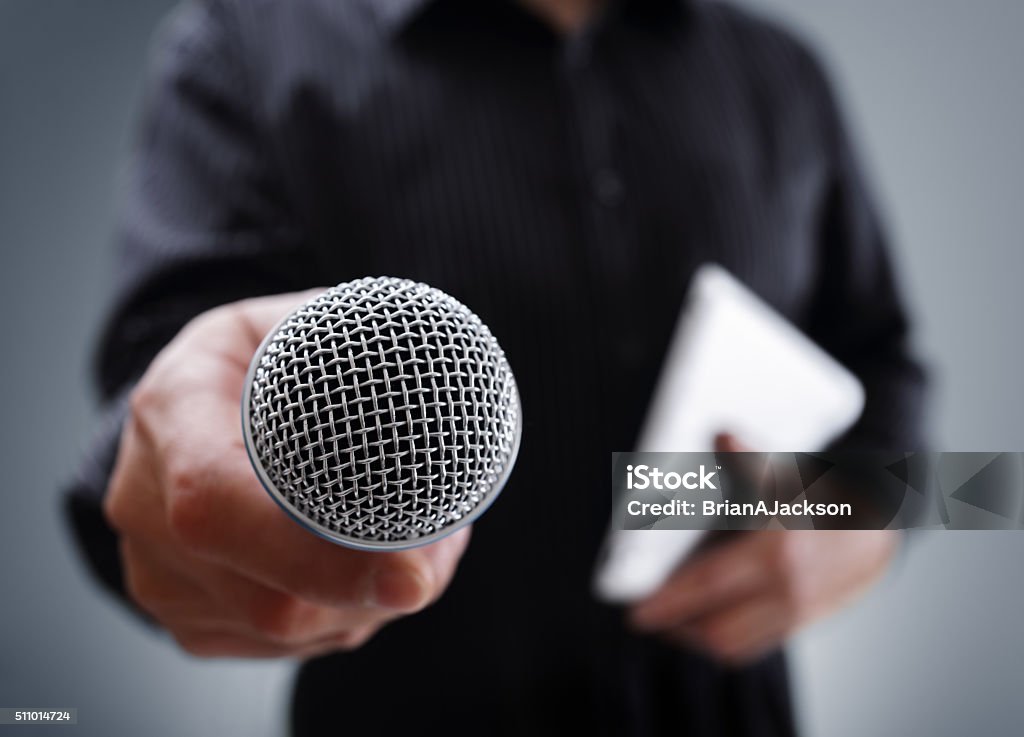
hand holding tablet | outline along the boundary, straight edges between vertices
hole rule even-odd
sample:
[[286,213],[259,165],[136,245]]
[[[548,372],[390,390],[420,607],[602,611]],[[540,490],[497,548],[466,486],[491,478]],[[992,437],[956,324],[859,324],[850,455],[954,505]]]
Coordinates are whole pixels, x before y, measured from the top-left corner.
[[[637,449],[642,452],[712,452],[715,435],[728,431],[760,451],[819,451],[854,424],[863,409],[864,393],[858,379],[722,267],[708,263],[697,269],[650,405]],[[648,530],[610,530],[595,582],[597,594],[606,601],[631,602],[653,593],[700,540],[702,531]]]

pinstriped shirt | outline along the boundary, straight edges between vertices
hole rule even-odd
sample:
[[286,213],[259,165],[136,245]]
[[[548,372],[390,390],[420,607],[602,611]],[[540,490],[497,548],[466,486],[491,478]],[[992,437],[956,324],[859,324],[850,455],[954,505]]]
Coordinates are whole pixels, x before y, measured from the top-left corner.
[[474,533],[473,543],[447,596],[424,613],[391,625],[359,652],[313,661],[300,674],[292,710],[296,734],[596,734],[779,735],[792,733],[783,660],[777,654],[748,669],[725,670],[698,655],[629,634],[618,611],[594,603],[587,584],[610,508],[606,475],[609,451],[630,449],[693,270],[703,261],[721,262],[857,374],[867,389],[867,410],[846,444],[911,449],[919,444],[922,373],[907,351],[908,324],[885,239],[828,83],[811,53],[782,29],[723,4],[657,0],[613,2],[585,29],[565,38],[513,3],[481,0],[214,0],[184,5],[165,25],[157,43],[140,135],[132,159],[119,239],[121,283],[98,349],[96,375],[109,427],[75,485],[70,508],[83,549],[106,580],[118,585],[117,559],[98,509],[115,449],[121,396],[189,317],[222,302],[377,274],[413,278],[448,291],[478,313],[500,340],[518,377],[525,419],[521,457],[508,488]]

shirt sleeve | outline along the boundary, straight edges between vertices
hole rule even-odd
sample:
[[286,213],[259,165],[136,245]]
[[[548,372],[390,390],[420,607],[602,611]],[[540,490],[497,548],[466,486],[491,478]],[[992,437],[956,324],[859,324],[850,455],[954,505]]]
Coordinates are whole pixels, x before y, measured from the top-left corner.
[[926,381],[924,369],[911,351],[911,323],[885,234],[838,106],[824,75],[815,66],[826,135],[828,173],[817,224],[821,266],[807,333],[856,375],[865,387],[866,403],[861,419],[837,445],[847,448],[911,451],[922,450],[927,440],[923,427],[923,410]]
[[141,128],[128,163],[117,241],[119,269],[112,309],[103,327],[92,371],[101,402],[101,416],[95,437],[68,491],[65,510],[82,554],[103,583],[118,591],[122,589],[116,537],[103,518],[101,504],[115,459],[129,392],[156,354],[193,317],[217,305],[251,296],[297,290],[316,281],[316,265],[289,211],[260,122],[259,109],[247,82],[239,39],[226,6],[212,2],[193,2],[182,7],[166,22],[158,36],[147,86]]

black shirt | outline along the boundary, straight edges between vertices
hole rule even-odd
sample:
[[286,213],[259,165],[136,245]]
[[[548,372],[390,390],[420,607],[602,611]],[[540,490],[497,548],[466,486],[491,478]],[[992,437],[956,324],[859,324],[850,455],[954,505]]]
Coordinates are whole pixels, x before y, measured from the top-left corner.
[[120,239],[123,266],[118,296],[100,345],[96,366],[109,428],[75,487],[71,509],[85,552],[113,586],[120,576],[112,537],[97,511],[113,458],[122,397],[158,350],[192,316],[220,302],[374,275],[409,277],[446,290],[477,312],[499,338],[518,379],[525,421],[520,461],[504,494],[478,524],[455,581],[438,605],[387,627],[361,650],[308,663],[298,679],[293,709],[296,734],[442,734],[783,735],[793,731],[781,655],[738,671],[627,631],[618,610],[595,603],[588,583],[609,510],[608,453],[631,447],[692,271],[705,260],[726,266],[860,376],[867,389],[867,410],[846,443],[905,449],[918,445],[921,373],[906,352],[907,326],[883,238],[827,84],[809,51],[782,30],[725,5],[667,0],[613,2],[587,30],[566,39],[514,3],[479,0],[210,0],[180,8],[160,37],[140,139],[133,159]]

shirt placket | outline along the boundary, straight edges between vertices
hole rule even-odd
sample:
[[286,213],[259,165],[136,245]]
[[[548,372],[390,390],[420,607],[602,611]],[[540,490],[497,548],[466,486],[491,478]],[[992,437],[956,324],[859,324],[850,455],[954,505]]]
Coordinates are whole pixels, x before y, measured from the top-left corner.
[[582,219],[580,251],[580,268],[586,269],[595,294],[600,296],[593,307],[600,311],[599,349],[621,362],[629,362],[631,315],[627,308],[638,267],[629,228],[628,210],[630,196],[616,148],[616,127],[620,113],[607,74],[608,61],[600,59],[599,29],[572,37],[565,44],[561,61],[562,75],[564,79],[571,136],[575,150],[575,177],[579,212]]

